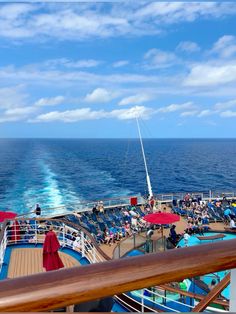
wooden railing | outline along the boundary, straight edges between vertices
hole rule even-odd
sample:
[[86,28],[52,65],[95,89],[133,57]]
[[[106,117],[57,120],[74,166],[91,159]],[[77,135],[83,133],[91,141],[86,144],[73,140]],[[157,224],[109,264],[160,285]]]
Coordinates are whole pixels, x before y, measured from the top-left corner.
[[205,244],[186,248],[174,249],[166,252],[135,257],[130,257],[82,267],[77,267],[33,275],[9,280],[5,280],[0,283],[0,311],[5,312],[28,311],[44,311],[100,298],[155,285],[159,285],[167,283],[223,270],[236,268],[236,240],[231,240],[210,244]]
[[202,312],[217,296],[229,285],[230,281],[230,274],[227,274],[222,280],[222,281],[217,284],[208,294],[203,300],[201,300],[199,304],[195,307],[193,311],[196,312]]
[[[183,296],[189,297],[196,300],[200,300],[200,301],[205,299],[206,297],[206,295],[199,294],[187,291],[182,290],[178,288],[171,287],[170,285],[166,284],[158,286],[164,290],[179,294]],[[219,299],[214,299],[214,304],[217,304],[223,306],[224,308],[228,308],[229,306],[229,302],[225,300]]]

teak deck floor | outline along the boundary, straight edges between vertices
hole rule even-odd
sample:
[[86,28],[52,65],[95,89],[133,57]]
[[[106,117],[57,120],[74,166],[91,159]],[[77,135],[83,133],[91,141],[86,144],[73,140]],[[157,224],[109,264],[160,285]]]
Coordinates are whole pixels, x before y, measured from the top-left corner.
[[[43,261],[43,257],[42,248],[17,248],[12,250],[8,270],[8,278],[12,278],[34,274],[43,272],[45,271],[42,265]],[[79,266],[80,264],[76,259],[62,252],[58,252],[64,264],[67,268],[75,266]]]

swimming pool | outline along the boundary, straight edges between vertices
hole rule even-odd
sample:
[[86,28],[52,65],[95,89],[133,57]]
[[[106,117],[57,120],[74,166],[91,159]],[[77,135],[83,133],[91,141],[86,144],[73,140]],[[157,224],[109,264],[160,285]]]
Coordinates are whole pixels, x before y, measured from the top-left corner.
[[[220,234],[224,234],[226,236],[222,239],[213,240],[206,240],[202,241],[198,239],[198,235],[193,235],[189,238],[188,245],[188,246],[192,246],[205,244],[214,242],[231,240],[236,238],[236,234],[233,234],[221,232],[207,232],[209,233],[204,233],[204,236],[212,236]],[[221,281],[226,275],[229,271],[223,271],[211,274],[207,274],[201,277],[201,280],[208,285],[209,285],[212,280],[212,279],[216,279],[217,282]],[[230,300],[230,285],[229,285],[222,291],[221,295],[226,298]],[[184,239],[181,239],[179,243],[178,242],[178,246],[183,247],[185,247]]]
[[[196,245],[207,244],[218,241],[222,241],[231,240],[236,238],[236,234],[225,233],[223,232],[208,232],[204,233],[205,238],[206,237],[209,236],[220,235],[218,234],[223,234],[226,236],[222,239],[212,240],[203,240],[205,241],[199,240],[197,237],[200,235],[194,235],[190,236],[188,243],[188,246],[194,246]],[[182,238],[178,244],[178,246],[183,247],[185,246],[184,242],[184,238],[183,240]]]

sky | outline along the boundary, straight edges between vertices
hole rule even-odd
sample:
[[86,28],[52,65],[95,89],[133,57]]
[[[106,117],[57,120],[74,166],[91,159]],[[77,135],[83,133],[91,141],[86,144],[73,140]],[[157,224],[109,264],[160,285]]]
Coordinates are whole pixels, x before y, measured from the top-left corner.
[[236,138],[236,2],[154,2],[141,0],[137,1],[112,2],[30,3],[0,2],[0,137],[71,138],[125,138],[138,136],[135,118],[139,119],[143,137],[156,138]]

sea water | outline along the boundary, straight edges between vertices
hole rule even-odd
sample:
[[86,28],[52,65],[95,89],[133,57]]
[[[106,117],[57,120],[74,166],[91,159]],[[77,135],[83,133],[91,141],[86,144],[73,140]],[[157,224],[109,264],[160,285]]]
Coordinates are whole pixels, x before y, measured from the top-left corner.
[[[135,139],[0,139],[0,210],[10,209],[20,213],[26,212],[39,203],[42,208],[53,208],[63,206],[73,206],[79,202],[103,199],[129,195],[146,194],[147,190],[145,171],[139,140]],[[154,193],[201,191],[217,190],[226,191],[236,190],[236,139],[144,139],[144,146],[146,154],[148,168]]]

